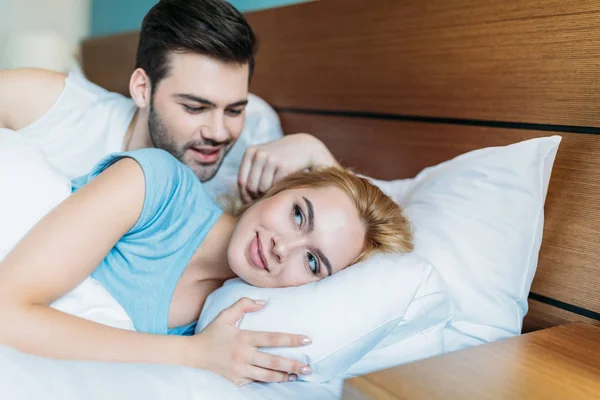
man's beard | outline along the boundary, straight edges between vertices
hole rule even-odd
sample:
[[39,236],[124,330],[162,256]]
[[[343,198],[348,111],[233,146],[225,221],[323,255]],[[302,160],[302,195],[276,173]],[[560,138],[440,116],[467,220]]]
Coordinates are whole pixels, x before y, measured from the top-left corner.
[[215,176],[225,156],[231,148],[233,141],[225,144],[220,159],[214,163],[208,164],[201,164],[192,159],[186,159],[185,154],[187,150],[193,147],[210,146],[218,146],[223,144],[208,140],[203,140],[186,143],[184,146],[178,146],[176,142],[170,137],[167,129],[162,119],[157,113],[152,102],[150,106],[148,121],[149,136],[153,146],[156,148],[164,150],[168,152],[191,169],[202,182],[209,180]]

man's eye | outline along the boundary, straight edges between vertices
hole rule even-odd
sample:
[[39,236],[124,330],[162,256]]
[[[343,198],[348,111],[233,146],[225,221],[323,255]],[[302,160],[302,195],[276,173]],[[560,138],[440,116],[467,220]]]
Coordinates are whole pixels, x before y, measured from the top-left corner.
[[227,110],[227,113],[231,115],[232,116],[237,116],[241,115],[242,111],[243,110],[237,110],[231,109],[233,110]]
[[188,112],[194,114],[199,113],[205,110],[207,108],[205,107],[193,107],[185,105],[183,105],[184,109]]

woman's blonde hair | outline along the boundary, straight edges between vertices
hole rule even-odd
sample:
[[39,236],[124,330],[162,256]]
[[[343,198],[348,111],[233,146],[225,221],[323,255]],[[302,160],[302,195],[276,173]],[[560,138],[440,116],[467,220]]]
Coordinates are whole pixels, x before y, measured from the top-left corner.
[[348,170],[335,167],[319,168],[308,171],[300,171],[289,175],[275,184],[261,199],[265,199],[285,190],[301,188],[312,188],[335,187],[343,191],[352,201],[365,228],[365,243],[361,252],[352,263],[362,261],[374,253],[379,252],[408,252],[413,250],[413,237],[410,223],[405,216],[401,207],[368,180],[359,176]]

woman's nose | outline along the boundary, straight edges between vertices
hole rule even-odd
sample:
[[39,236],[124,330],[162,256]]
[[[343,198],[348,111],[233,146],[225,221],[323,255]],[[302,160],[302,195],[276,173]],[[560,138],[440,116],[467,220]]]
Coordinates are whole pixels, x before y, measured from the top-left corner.
[[275,235],[271,240],[272,244],[272,251],[275,256],[280,263],[284,262],[288,255],[297,247],[301,244],[301,238],[289,238]]
[[285,250],[280,240],[278,240],[275,236],[271,239],[272,247],[272,252],[280,264],[283,260],[282,256],[285,251]]

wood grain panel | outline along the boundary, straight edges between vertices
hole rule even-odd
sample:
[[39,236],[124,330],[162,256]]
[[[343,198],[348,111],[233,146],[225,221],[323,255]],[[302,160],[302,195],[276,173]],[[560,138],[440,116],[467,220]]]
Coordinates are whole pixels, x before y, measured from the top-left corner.
[[135,63],[139,34],[138,32],[130,32],[121,34],[89,39],[82,42],[81,48],[82,68],[87,78],[93,82],[111,91],[123,94],[129,97],[129,80],[131,75],[135,68]]
[[392,393],[386,390],[382,387],[373,383],[367,379],[361,376],[344,381],[344,384],[342,396],[342,400],[397,400],[397,397]]
[[[533,292],[600,313],[600,310],[600,218],[600,135],[564,133],[554,167],[546,205],[546,222],[538,269],[532,288]],[[309,131],[319,137],[342,163],[370,176],[382,179],[391,179],[412,177],[425,167],[437,164],[463,153],[483,147],[504,145],[531,138],[551,135],[548,132],[383,120],[286,113],[281,113],[282,122],[285,132]]]
[[248,19],[261,41],[252,90],[275,106],[327,110],[366,111],[396,114],[599,127],[600,121],[596,106],[600,99],[600,2],[593,0],[582,1],[546,0],[453,0],[377,0],[324,0],[248,14]]
[[582,321],[591,325],[600,327],[600,321],[582,316],[541,302],[529,298],[529,311],[524,320],[522,332],[525,333],[547,328],[553,326],[561,325],[571,322]]
[[[516,399],[596,399],[600,390],[600,329],[581,323],[566,325],[467,349],[365,375],[360,380],[368,382],[377,389],[394,395],[397,400],[470,399],[493,400]],[[354,384],[354,379],[349,379],[347,383]]]

